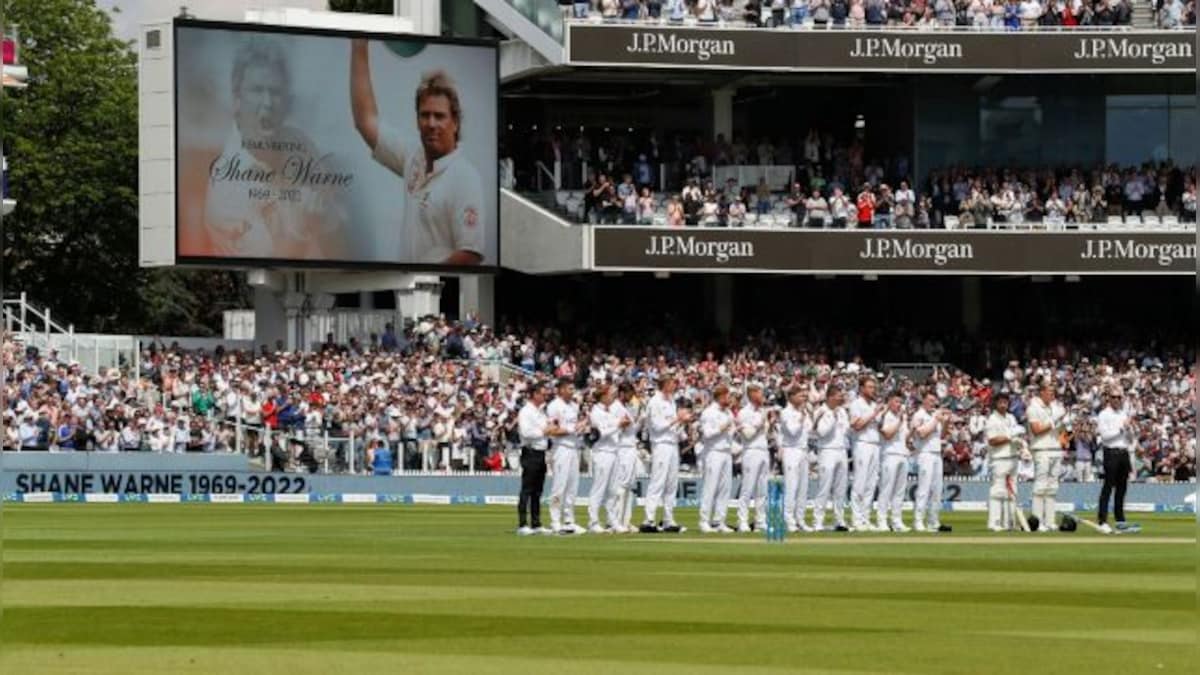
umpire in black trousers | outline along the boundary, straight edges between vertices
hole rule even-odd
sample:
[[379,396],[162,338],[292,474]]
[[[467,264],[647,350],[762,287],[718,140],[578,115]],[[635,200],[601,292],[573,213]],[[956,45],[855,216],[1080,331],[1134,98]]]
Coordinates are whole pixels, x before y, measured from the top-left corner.
[[541,499],[547,472],[546,455],[549,440],[547,434],[552,426],[544,411],[546,394],[544,385],[535,384],[526,402],[518,414],[518,429],[521,447],[521,487],[518,501],[519,535],[537,534],[542,529],[541,516]]
[[1104,480],[1099,499],[1098,522],[1101,527],[1107,528],[1108,507],[1110,495],[1113,499],[1113,513],[1118,524],[1125,523],[1124,503],[1129,476],[1132,470],[1130,455],[1130,440],[1132,433],[1132,422],[1122,406],[1120,391],[1115,391],[1110,394],[1107,405],[1097,418],[1097,431],[1103,450]]

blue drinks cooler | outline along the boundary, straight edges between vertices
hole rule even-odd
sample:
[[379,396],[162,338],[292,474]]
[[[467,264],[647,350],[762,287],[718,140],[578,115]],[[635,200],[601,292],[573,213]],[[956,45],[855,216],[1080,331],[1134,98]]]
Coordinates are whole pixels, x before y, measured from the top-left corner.
[[766,537],[768,542],[784,542],[786,535],[786,525],[784,517],[783,480],[777,477],[769,480],[767,495],[767,518]]

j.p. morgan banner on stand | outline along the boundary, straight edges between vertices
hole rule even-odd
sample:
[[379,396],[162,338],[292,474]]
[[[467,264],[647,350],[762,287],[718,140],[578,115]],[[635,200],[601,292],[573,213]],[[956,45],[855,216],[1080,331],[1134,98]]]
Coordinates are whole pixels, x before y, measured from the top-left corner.
[[1195,274],[1196,242],[1194,233],[1105,232],[1022,232],[918,230],[780,230],[631,227],[593,227],[593,268],[602,271],[806,272],[827,273],[1015,274]]
[[1161,31],[966,32],[940,31],[776,30],[576,23],[569,26],[567,44],[570,63],[578,65],[601,65],[801,71],[1022,72],[1195,72],[1194,33]]

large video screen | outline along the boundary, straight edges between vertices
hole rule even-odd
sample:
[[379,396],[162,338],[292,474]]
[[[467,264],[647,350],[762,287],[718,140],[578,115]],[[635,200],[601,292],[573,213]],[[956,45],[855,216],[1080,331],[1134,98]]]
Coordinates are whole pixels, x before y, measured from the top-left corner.
[[478,269],[498,266],[497,52],[493,43],[436,40],[417,36],[391,36],[180,20],[175,23],[177,166],[177,257],[180,262],[253,265],[282,263]]

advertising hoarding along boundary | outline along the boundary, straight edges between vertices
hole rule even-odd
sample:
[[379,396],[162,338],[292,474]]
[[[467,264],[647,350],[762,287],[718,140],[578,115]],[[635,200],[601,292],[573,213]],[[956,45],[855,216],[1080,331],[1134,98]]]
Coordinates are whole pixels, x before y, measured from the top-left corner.
[[685,228],[592,226],[592,268],[598,271],[666,271],[780,273],[1043,274],[1103,275],[1107,274],[1194,275],[1197,246],[1194,232],[1102,232],[1090,231],[1038,232],[915,230],[772,230],[745,228]]
[[498,50],[494,41],[175,19],[173,40],[176,171],[176,260],[182,264],[340,268],[355,267],[492,272],[499,266],[498,97]]
[[927,72],[1002,73],[1102,72],[1193,73],[1196,67],[1193,31],[1066,31],[990,32],[898,30],[773,30],[734,28],[571,23],[567,33],[567,54],[571,65],[618,66],[793,71]]

